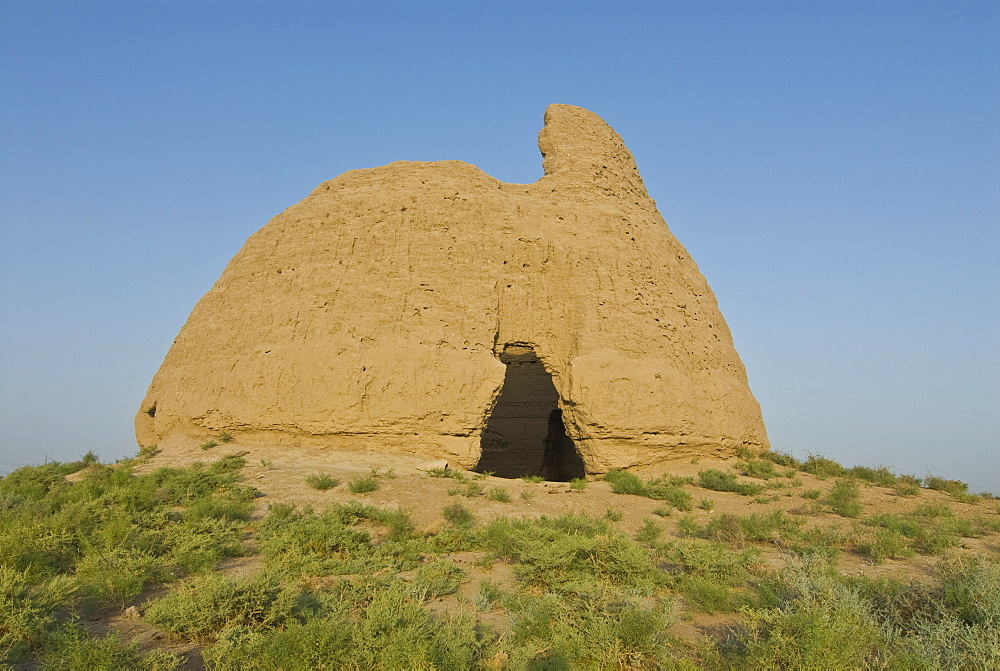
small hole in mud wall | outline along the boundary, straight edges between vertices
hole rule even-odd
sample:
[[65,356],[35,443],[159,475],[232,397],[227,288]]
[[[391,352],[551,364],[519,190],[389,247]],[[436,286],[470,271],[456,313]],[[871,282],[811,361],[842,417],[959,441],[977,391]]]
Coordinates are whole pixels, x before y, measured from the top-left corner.
[[481,456],[475,470],[481,472],[491,471],[498,477],[514,478],[529,475],[539,475],[548,480],[565,481],[586,475],[584,464],[573,442],[566,433],[558,403],[558,394],[548,373],[530,346],[508,345],[499,359],[507,366],[501,393],[489,417],[481,439]]
[[152,418],[155,417],[156,411],[156,405],[155,403],[146,410],[146,414]]

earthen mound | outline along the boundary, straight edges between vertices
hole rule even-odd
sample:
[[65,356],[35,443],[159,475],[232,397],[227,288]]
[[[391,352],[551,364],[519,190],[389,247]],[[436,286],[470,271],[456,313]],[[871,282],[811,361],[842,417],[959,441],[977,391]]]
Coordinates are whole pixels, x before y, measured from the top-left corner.
[[691,257],[667,228],[620,137],[596,115],[576,106],[550,105],[539,138],[545,175],[532,185],[505,183],[459,161],[403,162],[348,172],[326,183],[252,235],[208,293],[198,302],[155,376],[136,418],[140,446],[231,432],[243,441],[289,450],[301,444],[410,453],[509,476],[536,474],[558,480],[674,458],[730,455],[740,446],[760,451],[769,447],[760,411],[714,295]]

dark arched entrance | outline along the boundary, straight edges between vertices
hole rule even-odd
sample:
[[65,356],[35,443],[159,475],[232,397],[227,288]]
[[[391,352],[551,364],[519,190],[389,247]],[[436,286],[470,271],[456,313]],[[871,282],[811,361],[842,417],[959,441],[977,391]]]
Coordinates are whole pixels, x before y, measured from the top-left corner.
[[584,464],[572,441],[566,433],[558,403],[559,396],[548,373],[532,348],[526,345],[508,345],[499,358],[507,367],[501,392],[489,417],[481,439],[481,456],[475,470],[481,472],[492,471],[496,476],[511,478],[538,474],[548,480],[565,481],[585,475]]

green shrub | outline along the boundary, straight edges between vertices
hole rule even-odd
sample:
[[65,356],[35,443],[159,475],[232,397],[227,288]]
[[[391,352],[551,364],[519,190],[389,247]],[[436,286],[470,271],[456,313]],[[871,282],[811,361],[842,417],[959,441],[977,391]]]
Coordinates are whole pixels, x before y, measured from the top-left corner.
[[634,588],[658,584],[659,575],[648,552],[609,526],[607,522],[584,515],[567,514],[556,518],[543,517],[536,520],[513,520],[502,518],[493,520],[483,532],[483,544],[498,557],[515,563],[515,575],[526,584],[563,592],[593,591],[603,585],[628,585]]
[[209,440],[199,446],[203,450],[208,450],[217,446],[219,443],[213,440]]
[[223,431],[215,438],[221,443],[228,443],[232,442],[235,438],[232,433],[227,431]]
[[662,517],[667,517],[672,515],[673,509],[669,507],[665,506],[661,506],[661,507],[654,509],[653,512],[655,514]]
[[819,499],[822,493],[819,489],[809,489],[801,492],[800,496],[807,499]]
[[449,496],[457,495],[459,494],[467,498],[472,498],[483,494],[484,489],[483,485],[477,482],[467,482],[465,484],[451,488],[447,492]]
[[677,523],[677,528],[678,532],[681,536],[690,537],[697,536],[702,532],[702,528],[698,523],[696,518],[692,515],[688,514],[680,517]]
[[704,536],[740,547],[748,542],[773,542],[784,537],[793,538],[798,534],[798,523],[783,511],[778,510],[766,515],[756,513],[746,517],[725,513],[713,517],[701,532]]
[[835,461],[819,455],[810,454],[805,462],[801,463],[800,470],[811,474],[822,479],[829,477],[840,477],[844,475],[845,471],[844,467]]
[[466,614],[438,620],[409,595],[404,586],[390,582],[367,590],[371,593],[367,599],[353,600],[346,608],[342,605],[318,617],[290,623],[285,628],[265,630],[250,628],[229,628],[215,645],[204,650],[205,659],[210,668],[229,670],[308,669],[329,668],[332,660],[337,668],[356,669],[465,669],[480,666],[486,655],[489,643],[476,633],[474,620]]
[[761,493],[764,489],[763,485],[739,482],[735,474],[723,472],[717,469],[708,469],[699,472],[699,485],[704,488],[716,491],[729,492],[733,492],[747,496],[754,496]]
[[829,507],[831,511],[845,517],[856,517],[860,516],[862,509],[859,499],[859,488],[856,482],[848,480],[837,480],[828,495],[823,499],[823,503]]
[[924,486],[930,489],[944,492],[953,496],[959,496],[967,494],[968,485],[962,481],[945,479],[937,476],[930,476],[924,479]]
[[589,482],[584,478],[573,478],[570,482],[570,487],[579,492],[583,492],[586,488]]
[[747,609],[743,611],[745,628],[738,634],[738,645],[730,648],[728,658],[730,663],[740,668],[769,668],[826,669],[867,668],[877,659],[879,651],[885,648],[887,640],[864,600],[854,591],[843,585],[820,564],[815,563],[798,570],[790,567],[783,572],[776,607]]
[[300,595],[299,591],[282,587],[275,575],[263,573],[244,580],[231,580],[219,574],[205,574],[176,587],[167,595],[153,601],[147,606],[144,619],[155,626],[174,634],[202,641],[214,639],[223,629],[239,627],[255,630],[267,629],[294,621],[296,605]]
[[520,478],[525,482],[530,483],[540,483],[544,481],[544,478],[540,475],[525,475]]
[[646,496],[646,489],[640,478],[631,473],[625,471],[611,470],[604,476],[604,480],[610,484],[614,493],[619,494],[630,494],[640,496]]
[[319,473],[307,475],[305,479],[307,485],[313,488],[321,491],[325,491],[336,487],[340,484],[340,480],[332,476],[329,473],[321,472]]
[[158,671],[178,668],[181,664],[180,658],[173,654],[161,651],[156,651],[145,654],[140,653],[137,643],[124,644],[114,632],[103,638],[95,638],[75,622],[58,627],[48,639],[41,657],[41,667],[47,669],[128,669]]
[[674,608],[672,601],[659,601],[651,605],[640,604],[605,593],[568,597],[549,593],[538,595],[525,593],[512,596],[504,601],[513,622],[505,653],[509,660],[504,668],[535,669],[662,668],[667,665],[666,646],[668,642],[666,631],[672,620]]
[[508,503],[511,501],[511,497],[506,489],[501,487],[495,487],[490,489],[487,495],[490,500],[500,502]]
[[780,466],[795,469],[799,469],[801,465],[801,462],[789,454],[778,451],[765,451],[758,454],[759,458],[767,459]]
[[759,459],[753,458],[743,462],[736,463],[736,468],[745,476],[768,480],[767,479],[779,477],[778,473],[775,469],[775,465],[773,461],[765,459]]
[[625,514],[619,509],[612,508],[608,507],[606,511],[604,518],[605,519],[612,522],[617,522],[622,520]]
[[868,482],[877,485],[887,487],[891,487],[895,485],[899,478],[886,467],[871,468],[862,466],[855,466],[844,471],[844,475]]
[[445,519],[454,526],[463,527],[471,527],[475,522],[475,517],[470,511],[459,503],[455,503],[445,507],[442,514]]
[[883,563],[886,558],[899,559],[908,558],[914,556],[915,552],[903,534],[892,529],[884,528],[877,528],[874,533],[857,544],[857,550],[861,555],[870,559],[872,563],[879,564]]
[[423,600],[451,594],[457,591],[466,575],[452,560],[440,559],[420,566],[416,571],[412,582],[412,586],[417,597]]
[[662,534],[663,530],[652,519],[646,519],[643,525],[637,533],[636,538],[639,542],[650,544],[655,543]]
[[351,492],[356,494],[373,492],[379,487],[378,483],[375,477],[370,475],[366,476],[361,476],[348,480],[348,488]]

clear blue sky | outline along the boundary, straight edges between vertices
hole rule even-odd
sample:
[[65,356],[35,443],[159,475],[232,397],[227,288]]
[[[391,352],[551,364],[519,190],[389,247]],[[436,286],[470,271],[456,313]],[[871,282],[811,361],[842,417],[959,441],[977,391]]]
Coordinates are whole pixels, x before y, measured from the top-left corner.
[[623,136],[671,229],[688,248],[714,288],[749,373],[775,448],[801,456],[816,451],[850,464],[883,464],[921,476],[931,473],[966,479],[976,491],[1000,489],[1000,2],[920,1],[461,2],[0,1],[0,473],[27,462],[74,458],[92,448],[106,460],[135,452],[131,418],[165,352],[193,306],[250,234],[321,182],[345,171],[400,160],[463,159],[506,181],[532,182],[542,174],[535,139],[547,103],[574,103],[599,113]]

